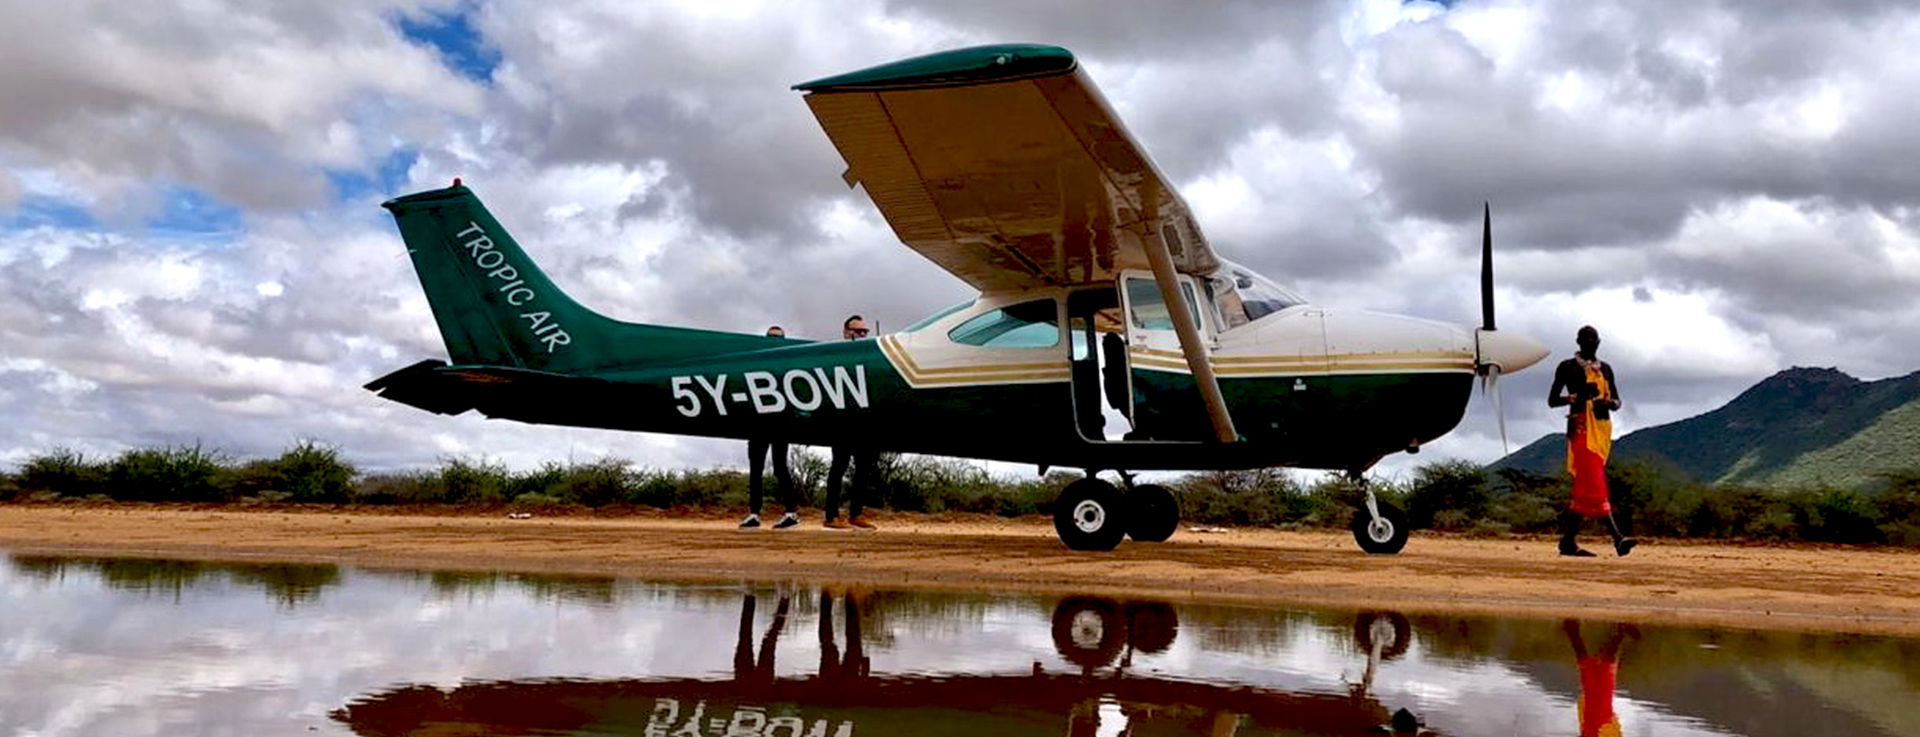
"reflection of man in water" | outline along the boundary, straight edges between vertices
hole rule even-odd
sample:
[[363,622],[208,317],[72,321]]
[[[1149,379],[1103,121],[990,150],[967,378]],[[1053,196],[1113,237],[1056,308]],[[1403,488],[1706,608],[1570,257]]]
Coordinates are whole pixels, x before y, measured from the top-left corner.
[[744,596],[734,661],[734,676],[736,681],[770,683],[774,676],[774,657],[778,639],[784,627],[790,606],[790,597],[783,594],[778,600],[773,620],[761,642],[759,656],[755,657],[751,637],[756,605],[756,595],[750,592]]
[[1566,619],[1562,626],[1576,655],[1581,687],[1578,706],[1581,737],[1618,737],[1622,734],[1620,722],[1613,705],[1620,648],[1625,637],[1634,633],[1631,626],[1616,623],[1609,626],[1608,636],[1597,654],[1587,651],[1578,620]]
[[835,641],[832,617],[833,594],[824,588],[820,595],[818,632],[821,657],[819,676],[822,680],[858,679],[869,675],[870,659],[864,655],[861,632],[858,595],[850,593],[842,595],[846,645],[846,650],[843,658]]

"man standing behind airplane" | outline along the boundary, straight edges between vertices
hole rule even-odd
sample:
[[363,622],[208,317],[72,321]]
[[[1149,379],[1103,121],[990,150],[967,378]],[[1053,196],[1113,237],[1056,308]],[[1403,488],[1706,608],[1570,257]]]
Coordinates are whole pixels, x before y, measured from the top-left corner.
[[[865,487],[870,483],[876,459],[872,452],[842,445],[833,447],[829,474],[824,527],[831,529],[846,529],[850,527],[872,530],[876,527],[863,517],[862,494]],[[856,313],[843,321],[843,338],[847,340],[866,339],[869,335],[869,330],[863,318]],[[854,465],[852,488],[848,495],[848,519],[844,522],[839,519],[839,499],[842,483],[850,462]]]
[[[749,441],[750,468],[749,473],[750,515],[738,526],[743,529],[753,529],[761,526],[763,468],[770,451],[773,474],[778,485],[779,499],[786,511],[785,515],[773,525],[774,529],[786,529],[798,525],[796,491],[788,465],[789,447],[787,441],[755,438]],[[776,325],[768,328],[765,334],[769,337],[785,337],[784,329]]]
[[1583,519],[1604,519],[1618,555],[1626,556],[1638,542],[1622,534],[1613,518],[1605,474],[1611,443],[1611,413],[1622,405],[1611,366],[1596,357],[1601,338],[1595,328],[1583,325],[1576,334],[1577,354],[1558,365],[1547,399],[1550,407],[1570,406],[1567,434],[1568,450],[1567,467],[1573,479],[1570,509],[1562,515],[1559,554],[1567,556],[1592,557],[1592,553],[1578,547],[1576,537]]

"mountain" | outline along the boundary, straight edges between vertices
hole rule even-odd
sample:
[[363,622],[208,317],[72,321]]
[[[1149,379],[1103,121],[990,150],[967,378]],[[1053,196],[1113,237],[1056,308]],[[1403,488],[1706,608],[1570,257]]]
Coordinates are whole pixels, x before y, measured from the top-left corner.
[[[1854,488],[1872,482],[1879,473],[1920,468],[1920,372],[1866,383],[1833,368],[1793,368],[1764,379],[1719,409],[1684,420],[1639,430],[1615,440],[1614,461],[1642,461],[1672,467],[1706,483],[1780,487],[1829,486]],[[1564,435],[1557,433],[1542,438],[1489,466],[1494,469],[1511,468],[1546,474],[1559,473],[1564,466]]]

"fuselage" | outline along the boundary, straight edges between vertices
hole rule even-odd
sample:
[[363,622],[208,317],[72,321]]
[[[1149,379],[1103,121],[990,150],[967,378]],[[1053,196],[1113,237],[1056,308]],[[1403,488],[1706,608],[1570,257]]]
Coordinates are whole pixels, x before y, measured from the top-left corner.
[[1231,444],[1212,440],[1196,383],[1172,338],[1134,315],[1151,312],[1152,305],[1119,303],[1111,283],[1009,295],[986,295],[897,333],[852,342],[789,341],[777,347],[594,372],[595,395],[568,402],[546,395],[480,405],[488,415],[531,422],[733,438],[774,437],[801,444],[863,447],[878,451],[926,453],[1065,467],[1141,470],[1225,469],[1275,466],[1350,469],[1431,441],[1456,427],[1470,398],[1477,363],[1474,331],[1414,318],[1290,303],[1231,326],[1214,300],[1203,300],[1208,350],[1240,438]]

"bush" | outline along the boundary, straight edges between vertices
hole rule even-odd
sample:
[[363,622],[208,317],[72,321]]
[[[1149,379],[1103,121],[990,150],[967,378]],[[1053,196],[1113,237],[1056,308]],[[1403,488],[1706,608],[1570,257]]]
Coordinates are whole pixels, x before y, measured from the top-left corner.
[[1412,529],[1463,530],[1487,516],[1493,501],[1486,474],[1480,465],[1468,461],[1454,460],[1423,465],[1416,470],[1415,477],[1407,493],[1408,522]]
[[514,480],[504,466],[496,462],[490,463],[483,460],[469,461],[458,458],[446,460],[438,474],[439,491],[433,494],[434,500],[449,503],[500,503],[510,498],[509,494]]
[[290,494],[291,501],[306,503],[339,503],[349,500],[357,472],[353,465],[342,460],[337,449],[311,441],[303,440],[268,463],[278,485],[276,490]]
[[408,473],[376,475],[363,478],[349,493],[349,501],[354,503],[382,505],[387,504],[411,504],[444,502],[444,486],[438,473],[419,471]]
[[225,471],[214,454],[197,445],[149,449],[129,450],[119,456],[107,467],[105,493],[113,499],[127,501],[225,501],[231,498],[215,480]]
[[15,481],[20,493],[49,492],[62,496],[84,497],[102,493],[106,483],[106,466],[102,463],[90,462],[79,452],[59,447],[50,453],[29,458]]

